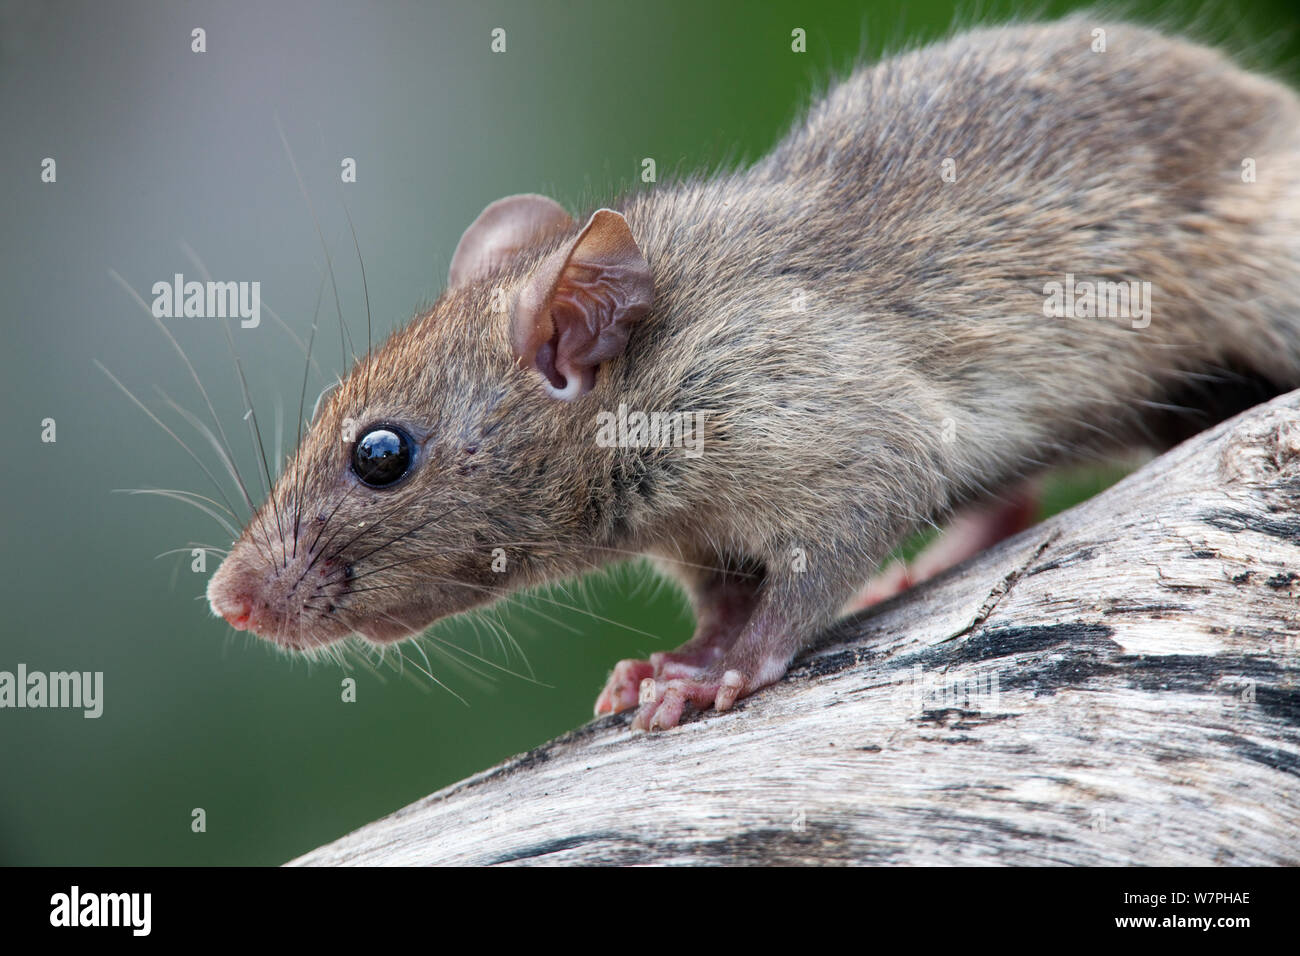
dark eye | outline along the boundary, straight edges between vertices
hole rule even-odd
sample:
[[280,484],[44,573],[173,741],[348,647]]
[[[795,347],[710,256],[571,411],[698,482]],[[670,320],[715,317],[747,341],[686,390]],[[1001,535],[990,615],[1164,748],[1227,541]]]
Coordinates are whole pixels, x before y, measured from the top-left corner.
[[407,434],[395,426],[383,425],[373,427],[362,436],[355,446],[352,457],[352,470],[362,482],[373,487],[381,487],[393,484],[408,473],[412,460],[412,442]]

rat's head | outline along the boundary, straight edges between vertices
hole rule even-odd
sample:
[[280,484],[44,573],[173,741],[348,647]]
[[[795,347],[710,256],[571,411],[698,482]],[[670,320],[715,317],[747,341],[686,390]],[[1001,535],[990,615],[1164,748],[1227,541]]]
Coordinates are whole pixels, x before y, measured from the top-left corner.
[[210,607],[233,625],[297,650],[317,648],[354,632],[381,644],[416,633],[437,619],[497,598],[504,588],[576,569],[587,533],[585,499],[601,470],[602,452],[591,440],[600,368],[621,354],[632,325],[649,311],[653,297],[651,272],[621,214],[599,209],[582,228],[545,196],[516,196],[490,204],[464,234],[451,263],[449,287],[433,307],[360,362],[322,405],[294,458],[208,585]]

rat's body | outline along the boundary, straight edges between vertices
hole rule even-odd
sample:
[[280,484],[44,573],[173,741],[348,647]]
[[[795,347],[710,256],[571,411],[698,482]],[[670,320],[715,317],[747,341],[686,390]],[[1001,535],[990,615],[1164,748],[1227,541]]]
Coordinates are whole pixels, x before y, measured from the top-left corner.
[[[649,676],[638,726],[674,726],[687,702],[721,707],[781,677],[793,656],[831,621],[898,542],[922,522],[1009,490],[1027,474],[1066,460],[1179,437],[1169,405],[1235,411],[1219,372],[1263,392],[1300,385],[1300,100],[1281,85],[1242,71],[1217,53],[1125,24],[1106,26],[1106,52],[1092,52],[1094,22],[1075,18],[1058,24],[983,30],[861,70],[839,86],[768,156],[747,171],[637,193],[579,226],[541,197],[518,197],[490,207],[461,240],[447,293],[359,366],[329,400],[275,493],[214,578],[208,594],[219,613],[292,647],[311,647],[356,631],[385,642],[512,589],[599,565],[633,551],[656,554],[691,590],[700,623],[696,639],[673,654],[618,665],[598,709],[632,707]],[[701,456],[677,448],[601,447],[596,416],[623,406],[635,412],[705,412]],[[1150,282],[1149,324],[1132,317],[1055,318],[1044,315],[1045,285],[1090,280]],[[413,461],[390,486],[358,482],[353,438],[384,433],[391,462],[407,439]],[[493,548],[508,553],[505,573],[492,571]]]

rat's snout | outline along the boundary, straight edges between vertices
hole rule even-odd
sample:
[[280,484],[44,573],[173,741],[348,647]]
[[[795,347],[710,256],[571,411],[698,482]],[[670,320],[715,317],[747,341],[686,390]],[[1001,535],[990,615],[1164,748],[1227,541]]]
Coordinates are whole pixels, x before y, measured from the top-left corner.
[[287,555],[276,561],[269,560],[262,550],[241,541],[230,553],[209,581],[207,595],[212,610],[237,630],[248,630],[287,648],[301,650],[323,645],[344,635],[349,631],[335,616],[335,601],[344,588],[344,572],[332,562],[304,554],[295,559]]
[[223,562],[209,582],[207,595],[212,611],[223,618],[236,630],[251,630],[260,635],[274,639],[282,629],[281,604],[274,599],[279,595],[272,594],[274,581],[273,568],[263,561],[260,567],[247,567],[236,550]]
[[212,593],[210,589],[209,594],[210,604],[214,612],[224,618],[235,630],[244,630],[249,627],[252,609],[252,605],[250,601],[243,597],[222,592]]

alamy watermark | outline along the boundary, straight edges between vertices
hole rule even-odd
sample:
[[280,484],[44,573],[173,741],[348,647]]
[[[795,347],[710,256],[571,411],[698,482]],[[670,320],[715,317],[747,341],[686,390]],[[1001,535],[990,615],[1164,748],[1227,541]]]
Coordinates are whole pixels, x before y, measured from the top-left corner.
[[53,672],[29,671],[24,663],[18,663],[16,672],[0,671],[0,708],[60,708],[83,709],[85,719],[99,718],[103,710],[103,672]]
[[1043,315],[1049,318],[1126,318],[1132,320],[1132,329],[1146,329],[1151,323],[1152,283],[1135,281],[1075,281],[1075,275],[1067,272],[1064,283],[1055,280],[1046,282],[1043,287],[1044,300]]
[[185,280],[183,274],[177,272],[171,282],[161,281],[154,283],[151,290],[153,295],[152,314],[157,318],[217,318],[238,317],[242,328],[256,328],[260,323],[260,281],[201,282]]
[[892,689],[892,700],[906,712],[921,713],[926,711],[953,710],[968,712],[988,712],[997,710],[999,703],[999,673],[993,669],[978,669],[963,671],[955,674],[926,671],[919,663],[912,667],[910,676],[897,678]]
[[629,411],[627,403],[620,403],[617,412],[601,411],[596,414],[596,443],[598,447],[640,448],[663,447],[682,448],[686,458],[699,458],[703,453],[705,411],[669,412],[657,412]]
[[151,892],[105,893],[82,892],[79,886],[72,885],[69,893],[56,893],[51,896],[50,925],[54,927],[118,927],[131,928],[133,936],[148,936],[151,931]]

